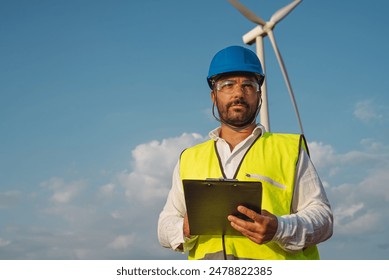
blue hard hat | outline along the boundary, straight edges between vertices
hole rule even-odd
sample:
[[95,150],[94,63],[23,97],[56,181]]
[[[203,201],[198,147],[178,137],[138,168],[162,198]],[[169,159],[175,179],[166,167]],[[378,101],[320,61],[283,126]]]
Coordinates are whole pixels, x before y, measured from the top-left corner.
[[207,81],[212,90],[213,84],[213,78],[218,75],[229,73],[239,72],[243,72],[252,73],[256,75],[260,83],[263,81],[264,75],[260,61],[255,53],[248,49],[240,46],[231,46],[226,48],[219,51],[213,58],[210,64]]

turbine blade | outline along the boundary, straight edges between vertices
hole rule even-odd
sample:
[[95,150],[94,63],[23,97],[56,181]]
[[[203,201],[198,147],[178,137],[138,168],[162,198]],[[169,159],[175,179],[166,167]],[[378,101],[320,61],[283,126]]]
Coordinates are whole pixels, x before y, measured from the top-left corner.
[[272,31],[270,31],[272,30],[268,31],[268,35],[274,50],[282,72],[286,85],[288,89],[291,100],[293,104],[296,115],[299,123],[300,129],[302,134],[304,134],[304,133],[300,116],[298,108],[296,102],[295,98],[289,79],[284,62],[282,58],[276,43],[275,38]]
[[291,3],[275,12],[272,16],[270,20],[270,22],[274,23],[275,24],[277,23],[289,14],[301,1],[302,0],[296,0]]
[[246,7],[238,1],[236,0],[228,0],[230,3],[232,5],[244,16],[251,21],[262,26],[263,26],[267,23],[259,17]]

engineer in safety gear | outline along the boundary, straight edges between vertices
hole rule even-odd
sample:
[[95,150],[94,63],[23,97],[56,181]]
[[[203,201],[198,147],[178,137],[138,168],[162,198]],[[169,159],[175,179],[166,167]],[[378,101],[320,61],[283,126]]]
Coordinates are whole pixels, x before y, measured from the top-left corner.
[[[263,126],[255,122],[261,106],[261,86],[265,77],[259,60],[255,53],[248,49],[240,46],[230,46],[218,52],[211,61],[207,78],[207,82],[210,88],[214,115],[221,125],[209,133],[210,139],[183,151],[173,172],[172,187],[158,221],[158,236],[160,244],[164,247],[186,253],[190,259],[320,259],[317,245],[331,237],[333,232],[333,214],[321,181],[309,156],[307,144],[303,135],[266,132]],[[258,213],[240,205],[237,210],[252,220],[244,220],[232,215],[226,217],[233,228],[240,232],[242,236],[191,235],[186,210],[182,179],[205,179],[208,178],[236,179],[240,181],[260,181],[263,187],[262,202],[262,212]]]

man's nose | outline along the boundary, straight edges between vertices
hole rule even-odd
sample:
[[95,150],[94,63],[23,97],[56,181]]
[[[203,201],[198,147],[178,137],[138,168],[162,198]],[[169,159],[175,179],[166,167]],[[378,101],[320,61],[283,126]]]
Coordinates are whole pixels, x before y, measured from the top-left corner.
[[239,83],[235,85],[233,89],[233,95],[236,96],[243,96],[244,94],[244,90],[241,84],[240,85]]

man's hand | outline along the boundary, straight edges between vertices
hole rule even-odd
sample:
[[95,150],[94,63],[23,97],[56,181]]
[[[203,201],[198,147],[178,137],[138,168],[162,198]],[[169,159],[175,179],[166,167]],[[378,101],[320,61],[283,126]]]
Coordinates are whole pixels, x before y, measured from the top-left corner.
[[188,219],[187,212],[184,217],[183,232],[185,237],[190,238],[190,231]]
[[[188,219],[187,212],[184,217],[183,230],[183,232],[185,237],[190,238],[190,232]],[[179,250],[182,251],[183,251],[183,244],[180,244],[178,247]]]
[[228,219],[231,223],[231,226],[240,232],[254,242],[258,244],[263,244],[267,242],[271,241],[277,231],[278,223],[276,216],[270,213],[263,209],[261,214],[260,214],[243,206],[238,206],[238,211],[253,220],[253,222],[240,219],[232,215],[228,215]]

